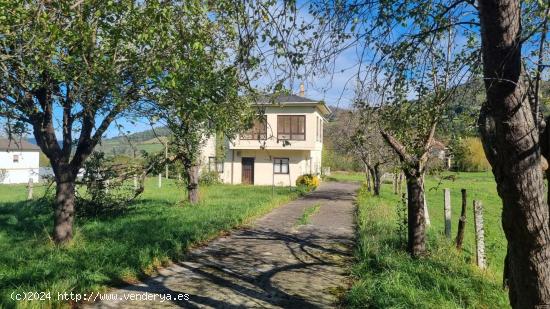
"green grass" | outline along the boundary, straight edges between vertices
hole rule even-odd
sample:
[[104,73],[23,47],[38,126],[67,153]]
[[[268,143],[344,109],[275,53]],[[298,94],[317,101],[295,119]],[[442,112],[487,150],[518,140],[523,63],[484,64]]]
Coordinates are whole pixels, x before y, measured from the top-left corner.
[[[496,191],[496,186],[490,173],[464,173],[454,174],[455,180],[443,179],[447,174],[439,176],[431,176],[426,179],[427,198],[431,221],[431,226],[428,231],[428,242],[429,256],[413,261],[405,251],[405,238],[398,235],[397,212],[398,196],[392,193],[392,185],[382,185],[381,197],[373,197],[363,189],[358,196],[358,247],[356,253],[357,261],[353,269],[353,274],[356,280],[347,295],[349,307],[366,308],[509,308],[506,292],[501,287],[503,261],[506,249],[506,242],[500,223],[501,203]],[[451,241],[444,238],[443,188],[450,188],[452,193],[452,234],[454,240],[460,209],[460,188],[466,188],[468,193],[467,221],[463,251],[458,253]],[[485,208],[485,236],[488,267],[487,271],[480,271],[475,265],[474,236],[472,206],[472,199],[481,200]],[[356,173],[357,180],[363,180],[362,175]],[[346,175],[347,180],[353,176]]]
[[331,175],[326,177],[327,182],[328,181],[339,181],[343,182],[356,181],[365,181],[365,174],[355,172],[337,171],[336,171],[331,173]]
[[311,216],[318,212],[320,208],[320,204],[317,203],[312,206],[308,207],[304,210],[304,212],[301,217],[297,220],[296,225],[305,225],[309,223]]
[[[153,274],[157,268],[167,265],[171,260],[181,259],[188,248],[208,240],[232,228],[245,224],[250,220],[293,198],[297,194],[286,188],[276,188],[272,197],[272,187],[216,185],[201,188],[200,194],[202,200],[198,206],[183,205],[184,190],[171,181],[163,181],[163,188],[157,189],[156,178],[148,180],[145,191],[141,199],[129,206],[128,212],[115,217],[103,219],[77,219],[73,243],[66,247],[55,247],[48,236],[52,228],[52,206],[37,201],[27,202],[25,187],[21,185],[0,186],[0,285],[0,308],[23,307],[56,307],[68,305],[57,303],[57,292],[72,292],[88,293],[92,291],[105,291],[108,287],[136,281],[144,276]],[[11,291],[50,291],[52,298],[51,302],[15,303],[10,299]]]

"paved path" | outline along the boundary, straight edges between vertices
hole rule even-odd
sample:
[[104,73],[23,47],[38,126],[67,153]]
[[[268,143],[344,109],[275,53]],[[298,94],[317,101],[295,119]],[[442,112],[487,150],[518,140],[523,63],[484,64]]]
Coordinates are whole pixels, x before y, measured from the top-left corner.
[[[218,238],[205,246],[191,251],[185,261],[174,264],[160,271],[158,275],[143,283],[125,287],[111,292],[116,294],[118,298],[129,297],[143,298],[144,292],[168,295],[172,300],[158,301],[128,300],[95,302],[84,307],[107,308],[158,308],[173,307],[196,308],[331,308],[338,307],[338,295],[345,291],[347,284],[346,274],[350,261],[354,237],[354,193],[359,188],[357,184],[328,182],[321,185],[318,190],[305,197],[282,206],[255,222],[250,228],[236,231],[227,236]],[[306,225],[298,225],[298,221],[306,209],[316,205],[320,206]]]

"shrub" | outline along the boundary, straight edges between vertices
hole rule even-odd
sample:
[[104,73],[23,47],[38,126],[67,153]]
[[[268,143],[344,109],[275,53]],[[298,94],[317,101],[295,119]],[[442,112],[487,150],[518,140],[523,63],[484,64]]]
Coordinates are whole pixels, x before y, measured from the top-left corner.
[[299,176],[297,180],[296,179],[296,184],[298,187],[302,187],[307,189],[307,191],[311,191],[315,189],[319,186],[320,182],[320,180],[318,176],[309,174],[304,174],[306,175]]
[[202,185],[207,186],[221,183],[221,180],[217,171],[209,171],[203,170],[205,171],[202,171],[199,177],[199,184]]
[[428,174],[432,175],[437,174],[447,169],[447,167],[446,160],[442,159],[438,157],[432,157],[428,159],[426,166],[426,170]]
[[131,183],[127,180],[135,174],[135,167],[128,164],[119,164],[115,163],[113,158],[107,158],[103,152],[94,152],[84,164],[84,173],[82,179],[78,182],[86,187],[85,193],[77,191],[76,199],[77,207],[77,215],[81,217],[95,217],[108,215],[109,216],[124,213],[128,206],[130,201],[137,197],[136,191]]
[[458,171],[473,172],[487,171],[490,170],[490,165],[486,158],[484,151],[483,146],[479,138],[473,137],[468,137],[461,140],[455,148],[454,153],[456,168]]

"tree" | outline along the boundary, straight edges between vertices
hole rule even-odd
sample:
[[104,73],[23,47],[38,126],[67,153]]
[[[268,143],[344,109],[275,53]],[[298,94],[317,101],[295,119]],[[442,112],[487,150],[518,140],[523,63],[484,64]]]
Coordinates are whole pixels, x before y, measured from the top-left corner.
[[53,239],[59,244],[72,240],[75,196],[75,179],[79,171],[112,122],[139,104],[163,46],[158,45],[164,26],[172,22],[163,18],[161,4],[157,1],[124,1],[10,1],[1,3],[0,18],[0,71],[2,75],[0,82],[0,115],[5,118],[8,124],[24,124],[30,128],[42,152],[48,157],[55,175],[56,191]]
[[[510,247],[505,272],[510,290],[510,304],[516,308],[531,308],[550,305],[550,235],[548,207],[543,195],[544,185],[540,169],[541,153],[540,133],[544,127],[540,115],[540,84],[544,63],[544,56],[548,44],[547,35],[550,4],[546,1],[493,0],[473,1],[467,0],[445,1],[338,1],[320,0],[311,4],[310,11],[318,17],[318,23],[325,25],[325,34],[337,38],[344,32],[352,33],[352,40],[333,40],[332,47],[342,46],[342,41],[348,46],[355,46],[365,50],[361,55],[358,72],[377,64],[402,51],[416,48],[435,34],[441,34],[450,30],[459,32],[463,40],[454,45],[475,61],[465,62],[464,70],[476,72],[482,63],[486,97],[479,121],[487,156],[492,166],[499,194],[503,202],[503,227]],[[401,66],[397,65],[390,70],[386,67],[377,73],[392,75],[394,71],[403,71]],[[401,53],[402,58],[408,60],[407,53]]]
[[[525,20],[521,2],[512,0],[502,1],[479,0],[479,16],[481,27],[483,70],[486,94],[486,100],[483,105],[479,120],[480,129],[486,154],[493,170],[499,195],[503,202],[502,224],[508,243],[508,252],[505,263],[505,279],[508,285],[511,305],[516,308],[540,308],[550,306],[550,226],[549,207],[544,195],[543,174],[541,168],[541,140],[540,135],[543,129],[536,100],[528,101],[528,92],[525,83],[526,73],[522,63],[522,46],[527,37],[522,32],[522,24]],[[547,27],[550,3],[546,3],[546,8],[541,8],[545,15],[541,24],[543,30]],[[541,39],[540,60],[541,58],[546,35],[545,31],[540,35]],[[539,59],[535,76],[539,76],[542,64]],[[549,146],[543,145],[546,152]]]
[[[419,46],[409,47],[407,41],[397,43],[396,52],[388,55],[388,60],[381,65],[386,68],[397,66],[393,76],[385,76],[380,101],[380,127],[382,136],[398,156],[406,179],[407,188],[408,226],[408,250],[413,257],[418,257],[426,253],[426,226],[424,180],[427,164],[434,141],[437,127],[460,84],[470,76],[462,71],[461,61],[465,61],[460,54],[456,54],[452,47],[455,43],[455,35],[450,32],[435,34],[418,43]],[[414,94],[415,98],[411,99],[406,97],[406,93]],[[390,80],[392,85],[387,85]]]
[[[332,107],[332,113],[323,129],[323,165],[333,170],[364,171],[368,186],[370,187],[370,176],[368,171],[358,155],[354,151],[349,137],[353,132],[351,123],[354,111],[348,109],[336,107]],[[342,138],[344,134],[345,138]]]
[[[366,175],[368,184],[372,184],[372,191],[375,196],[380,195],[381,181],[384,169],[396,163],[394,152],[388,145],[380,132],[377,116],[378,110],[373,108],[360,108],[350,113],[350,117],[347,123],[341,128],[340,135],[343,134],[349,138],[342,138],[338,139],[339,146],[359,159],[363,163],[366,168]],[[362,106],[362,102],[356,105]]]
[[[216,135],[231,138],[238,132],[245,128],[252,118],[251,110],[245,93],[247,84],[242,82],[239,75],[238,62],[231,62],[231,55],[237,54],[235,50],[237,38],[232,30],[228,31],[225,23],[232,23],[223,18],[211,19],[209,15],[217,7],[199,6],[183,4],[182,8],[172,12],[179,22],[166,29],[171,45],[168,50],[169,57],[165,57],[161,73],[155,80],[150,99],[153,103],[150,115],[154,115],[170,130],[170,140],[169,145],[170,157],[167,161],[177,161],[183,165],[186,182],[189,202],[193,204],[198,203],[198,180],[200,164],[200,150],[207,140]],[[192,12],[189,16],[182,12]]]

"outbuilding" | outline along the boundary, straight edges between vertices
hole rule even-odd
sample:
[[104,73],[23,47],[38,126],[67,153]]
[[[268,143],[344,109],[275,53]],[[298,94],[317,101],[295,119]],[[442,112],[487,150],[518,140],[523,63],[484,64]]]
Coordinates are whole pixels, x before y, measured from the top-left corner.
[[0,183],[5,184],[13,184],[28,183],[30,178],[35,182],[39,182],[39,167],[40,149],[39,147],[24,140],[15,140],[0,138]]

